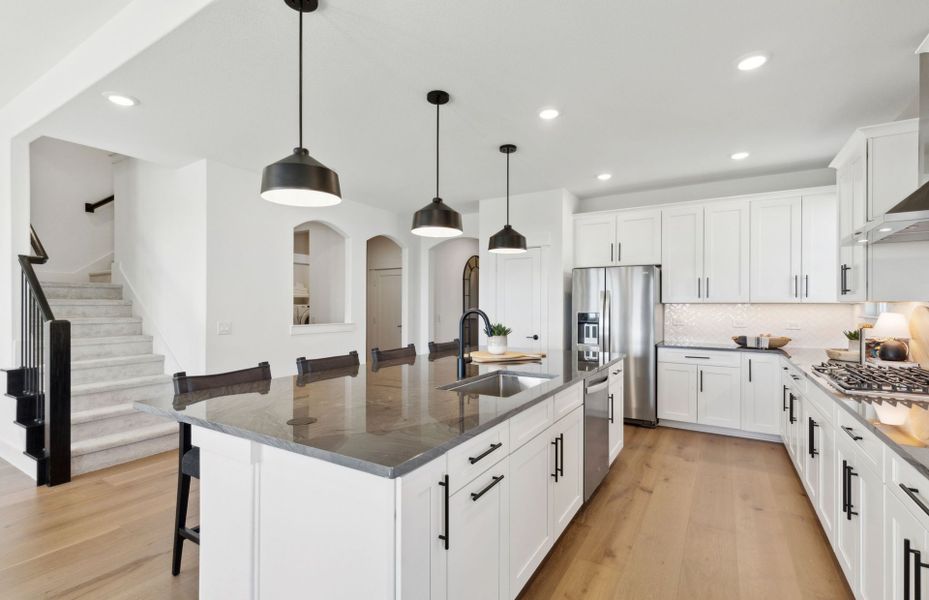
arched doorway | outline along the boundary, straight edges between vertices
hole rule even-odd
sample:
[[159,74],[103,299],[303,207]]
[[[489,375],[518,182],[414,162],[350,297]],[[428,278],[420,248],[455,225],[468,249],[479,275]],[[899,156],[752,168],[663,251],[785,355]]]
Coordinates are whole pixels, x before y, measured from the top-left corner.
[[[462,312],[472,308],[479,308],[479,255],[473,255],[467,260],[463,270],[462,279]],[[464,331],[464,336],[463,340],[465,347],[477,346],[479,337],[479,321],[477,315],[471,315],[468,319]]]

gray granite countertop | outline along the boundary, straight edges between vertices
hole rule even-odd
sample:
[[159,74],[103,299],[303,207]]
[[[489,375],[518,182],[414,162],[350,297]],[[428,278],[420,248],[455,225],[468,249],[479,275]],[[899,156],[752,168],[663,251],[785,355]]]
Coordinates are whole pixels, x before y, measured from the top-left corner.
[[136,409],[255,441],[392,479],[414,470],[457,445],[562,390],[622,360],[622,355],[556,352],[538,362],[509,365],[468,365],[469,378],[497,370],[552,376],[544,383],[506,398],[463,394],[438,388],[456,381],[456,355],[432,356],[418,355],[412,363],[363,365],[354,373],[333,373],[331,378],[289,376],[223,390],[221,395],[210,393],[171,395],[135,403]]
[[849,395],[832,385],[828,379],[816,373],[812,367],[829,361],[824,349],[816,348],[790,348],[768,350],[741,348],[733,344],[701,343],[666,343],[659,344],[659,347],[733,351],[778,352],[787,357],[791,364],[804,374],[811,383],[822,390],[837,403],[840,408],[855,417],[863,427],[872,432],[893,451],[929,479],[929,432],[929,403],[912,402],[906,420],[902,425],[887,425],[881,422],[878,411],[891,406],[885,399],[869,396]]

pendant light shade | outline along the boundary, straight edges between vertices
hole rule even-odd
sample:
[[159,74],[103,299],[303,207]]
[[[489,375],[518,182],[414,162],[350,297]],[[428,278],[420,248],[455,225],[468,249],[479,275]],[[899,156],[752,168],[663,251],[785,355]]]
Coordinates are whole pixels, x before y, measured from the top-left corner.
[[265,200],[283,205],[305,207],[325,207],[341,203],[341,192],[338,174],[310,156],[308,150],[303,147],[303,13],[316,11],[318,0],[284,0],[287,5],[299,13],[299,39],[298,46],[299,60],[298,133],[299,145],[291,154],[264,168],[262,176],[260,196]]
[[422,237],[453,237],[462,234],[462,222],[460,213],[446,205],[439,195],[439,159],[440,155],[439,140],[439,107],[449,102],[450,98],[449,93],[439,90],[435,90],[427,93],[427,101],[436,106],[436,194],[432,201],[414,214],[411,232]]
[[515,230],[509,223],[509,155],[513,153],[517,150],[516,146],[512,144],[505,144],[499,147],[500,152],[506,154],[506,162],[507,166],[506,171],[506,225],[489,239],[489,251],[493,253],[502,254],[517,254],[527,252],[526,238]]

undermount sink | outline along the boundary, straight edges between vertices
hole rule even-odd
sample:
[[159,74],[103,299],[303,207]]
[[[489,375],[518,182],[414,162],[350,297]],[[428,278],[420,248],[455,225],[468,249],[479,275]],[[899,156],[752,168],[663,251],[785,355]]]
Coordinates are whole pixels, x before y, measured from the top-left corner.
[[474,378],[439,387],[438,389],[453,391],[465,394],[473,394],[500,397],[508,397],[537,386],[555,377],[550,375],[534,375],[522,374],[504,371],[496,371]]

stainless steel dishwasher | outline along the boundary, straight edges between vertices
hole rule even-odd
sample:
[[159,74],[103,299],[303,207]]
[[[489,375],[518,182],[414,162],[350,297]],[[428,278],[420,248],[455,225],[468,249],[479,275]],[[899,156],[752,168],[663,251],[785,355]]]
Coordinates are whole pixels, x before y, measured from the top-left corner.
[[601,483],[609,470],[609,370],[605,370],[589,378],[585,383],[584,412],[584,498],[586,502]]

